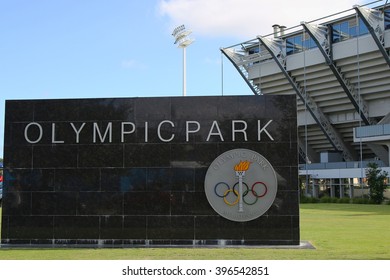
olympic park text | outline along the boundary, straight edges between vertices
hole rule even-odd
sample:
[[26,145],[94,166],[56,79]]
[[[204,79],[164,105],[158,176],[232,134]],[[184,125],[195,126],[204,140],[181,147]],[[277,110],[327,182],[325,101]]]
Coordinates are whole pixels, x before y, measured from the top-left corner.
[[[126,121],[114,126],[112,121],[105,124],[98,122],[63,122],[59,123],[53,122],[49,123],[30,122],[24,128],[24,137],[25,141],[31,144],[38,144],[49,136],[51,144],[66,144],[73,143],[78,144],[82,140],[83,142],[88,141],[92,143],[112,143],[114,137],[123,143],[133,140],[135,136],[138,142],[149,142],[151,134],[156,135],[158,140],[164,143],[168,143],[178,138],[179,131],[185,131],[179,135],[184,139],[179,139],[180,141],[189,142],[192,135],[200,134],[201,129],[207,129],[208,133],[204,140],[205,142],[214,141],[219,141],[224,142],[229,136],[232,142],[241,141],[248,141],[248,137],[249,131],[248,122],[244,120],[230,120],[230,132],[221,132],[221,125],[218,121],[214,120],[209,124],[205,125],[198,121],[193,120],[183,121],[181,127],[176,123],[170,120],[163,120],[157,124],[153,129],[148,121],[143,122],[137,126],[134,122]],[[257,141],[262,141],[266,135],[267,140],[274,141],[274,138],[268,129],[272,124],[273,120],[264,121],[258,119],[255,123],[256,127],[256,137]],[[60,135],[64,135],[62,129],[72,136],[67,135],[67,142]],[[142,134],[137,128],[142,127]],[[254,131],[252,127],[250,131]]]
[[255,162],[256,163],[264,170],[265,170],[269,167],[269,163],[263,158],[254,153],[249,153],[245,151],[234,151],[232,152],[226,153],[222,155],[215,160],[212,165],[213,170],[219,170],[223,165],[231,160],[236,159],[246,159],[250,160],[251,163]]

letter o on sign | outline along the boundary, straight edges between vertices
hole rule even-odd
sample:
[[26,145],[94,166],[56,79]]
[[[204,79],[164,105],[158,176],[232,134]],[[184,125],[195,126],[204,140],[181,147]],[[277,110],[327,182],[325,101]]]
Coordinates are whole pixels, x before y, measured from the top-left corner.
[[[33,122],[31,123],[29,123],[25,128],[24,132],[24,136],[26,141],[31,144],[35,144],[41,141],[43,135],[43,131],[42,127],[39,123]],[[31,140],[28,133],[31,126],[39,127],[38,128],[39,132],[38,136],[35,140]]]

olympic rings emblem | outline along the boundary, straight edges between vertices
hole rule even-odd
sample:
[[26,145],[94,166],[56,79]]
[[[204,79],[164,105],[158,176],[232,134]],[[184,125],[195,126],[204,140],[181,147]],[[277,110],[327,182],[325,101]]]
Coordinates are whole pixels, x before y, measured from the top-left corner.
[[[235,183],[231,189],[228,183],[224,182],[220,182],[215,185],[214,189],[215,195],[216,195],[224,200],[225,204],[232,206],[236,205],[239,201],[240,195],[236,189],[239,183]],[[253,184],[251,188],[244,182],[242,182],[243,186],[247,189],[243,192],[242,197],[243,202],[248,205],[254,205],[258,200],[258,199],[263,197],[268,193],[268,189],[265,183],[258,181]],[[259,195],[254,189],[258,187],[263,187],[264,190]],[[250,194],[254,197],[253,202],[248,201],[248,198],[245,197]],[[232,199],[228,200],[228,195],[233,194],[237,198],[232,201]]]

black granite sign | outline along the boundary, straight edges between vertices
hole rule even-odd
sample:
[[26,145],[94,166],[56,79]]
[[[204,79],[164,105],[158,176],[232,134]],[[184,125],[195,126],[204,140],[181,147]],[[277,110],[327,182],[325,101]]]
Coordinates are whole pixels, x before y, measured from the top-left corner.
[[[2,245],[125,247],[130,246],[187,245],[298,245],[300,241],[299,230],[297,131],[295,95],[281,96],[176,97],[164,98],[126,98],[39,100],[6,100],[4,159],[5,167],[1,238]],[[239,185],[232,166],[241,162],[247,162],[247,173]],[[210,172],[213,181],[208,195],[206,177]],[[260,173],[271,170],[269,184]],[[252,210],[261,207],[267,196],[268,205],[257,212]],[[218,172],[224,169],[220,183]],[[212,202],[214,193],[220,202]],[[234,214],[225,215],[228,210]]]

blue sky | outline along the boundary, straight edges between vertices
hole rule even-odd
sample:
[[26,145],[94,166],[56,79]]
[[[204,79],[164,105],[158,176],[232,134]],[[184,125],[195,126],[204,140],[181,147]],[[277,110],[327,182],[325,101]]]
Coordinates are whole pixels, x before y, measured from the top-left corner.
[[[183,24],[194,33],[190,36],[196,40],[187,50],[187,96],[222,95],[222,68],[223,70],[223,94],[228,95],[239,95],[252,94],[245,82],[227,59],[221,59],[220,47],[225,47],[263,35],[271,33],[273,24],[277,23],[293,27],[304,20],[308,21],[344,10],[352,8],[353,4],[363,4],[369,1],[337,0],[328,0],[325,8],[320,1],[225,0],[20,0],[0,0],[0,157],[3,157],[4,105],[7,99],[42,99],[75,98],[182,96],[182,51],[173,44],[174,40],[171,34],[176,26]],[[322,8],[318,9],[320,2]]]

